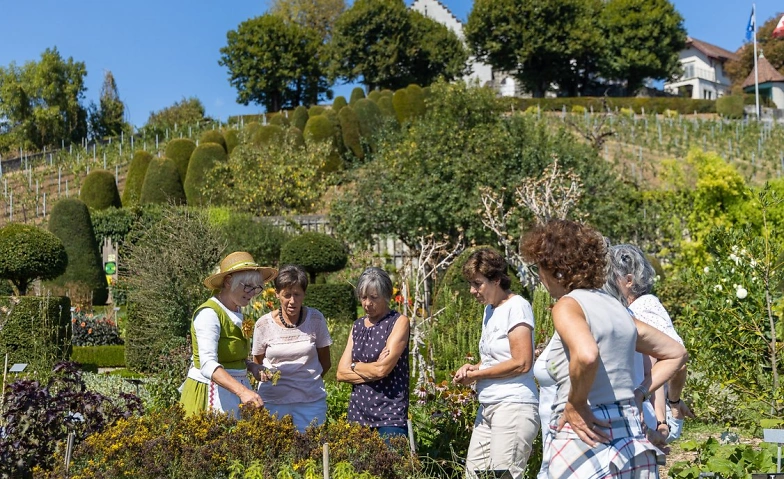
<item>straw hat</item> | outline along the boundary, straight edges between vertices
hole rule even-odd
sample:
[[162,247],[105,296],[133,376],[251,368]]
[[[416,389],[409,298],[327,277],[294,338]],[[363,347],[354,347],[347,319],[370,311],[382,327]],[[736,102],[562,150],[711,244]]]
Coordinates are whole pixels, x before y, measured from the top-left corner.
[[203,283],[208,288],[214,290],[218,290],[222,288],[224,278],[228,275],[243,271],[258,271],[262,274],[262,279],[261,283],[264,284],[274,279],[277,275],[277,270],[273,268],[259,266],[248,252],[233,252],[224,258],[220,264],[219,272],[212,275],[206,278]]

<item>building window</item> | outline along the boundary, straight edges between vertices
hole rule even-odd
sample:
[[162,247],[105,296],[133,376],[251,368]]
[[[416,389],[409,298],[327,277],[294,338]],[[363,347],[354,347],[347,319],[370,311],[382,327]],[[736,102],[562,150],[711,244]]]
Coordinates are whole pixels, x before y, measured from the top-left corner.
[[687,79],[694,78],[695,76],[695,67],[693,63],[689,63],[684,65],[684,72],[683,79]]
[[713,91],[709,90],[705,89],[707,90],[703,90],[703,99],[705,99],[709,100],[713,99]]

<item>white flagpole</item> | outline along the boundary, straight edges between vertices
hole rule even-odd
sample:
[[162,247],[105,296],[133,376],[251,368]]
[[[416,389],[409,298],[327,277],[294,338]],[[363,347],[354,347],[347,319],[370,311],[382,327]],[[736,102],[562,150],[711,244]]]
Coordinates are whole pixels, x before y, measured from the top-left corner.
[[754,61],[755,83],[755,102],[757,119],[760,120],[759,88],[758,62],[757,45],[757,35],[756,12],[756,6],[757,5],[753,4],[753,11],[752,15],[754,24],[753,23],[754,51]]

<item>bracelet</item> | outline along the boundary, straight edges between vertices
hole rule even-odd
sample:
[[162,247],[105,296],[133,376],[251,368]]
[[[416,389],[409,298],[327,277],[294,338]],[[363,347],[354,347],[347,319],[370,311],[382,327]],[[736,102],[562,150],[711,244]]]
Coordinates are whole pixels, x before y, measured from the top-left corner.
[[643,401],[646,401],[650,399],[651,394],[647,389],[640,385],[639,385],[633,389],[635,390],[633,391],[639,391],[643,396]]
[[668,430],[670,429],[669,426],[669,424],[665,421],[657,421],[657,428],[662,425],[667,426]]
[[668,398],[667,397],[667,402],[671,405],[676,405],[682,402],[680,398],[679,399],[674,401]]

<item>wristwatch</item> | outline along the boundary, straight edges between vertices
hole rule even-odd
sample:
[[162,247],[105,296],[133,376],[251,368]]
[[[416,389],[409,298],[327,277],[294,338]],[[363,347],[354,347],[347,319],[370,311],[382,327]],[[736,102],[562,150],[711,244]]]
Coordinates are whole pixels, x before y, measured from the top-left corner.
[[353,373],[354,371],[356,366],[356,362],[351,362],[350,366],[350,370],[351,369]]

